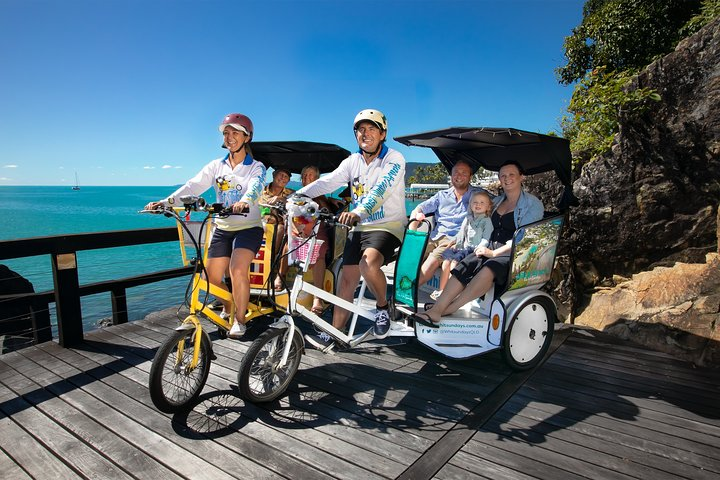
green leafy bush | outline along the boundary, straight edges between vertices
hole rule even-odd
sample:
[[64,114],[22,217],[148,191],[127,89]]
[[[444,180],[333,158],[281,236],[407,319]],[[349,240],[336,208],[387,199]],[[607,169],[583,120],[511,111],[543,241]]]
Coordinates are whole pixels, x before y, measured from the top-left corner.
[[634,113],[641,113],[649,107],[651,101],[660,101],[660,95],[652,89],[627,89],[633,75],[629,72],[606,72],[606,67],[599,67],[587,74],[575,88],[568,110],[571,115],[563,117],[561,124],[564,136],[571,142],[571,149],[576,160],[587,161],[610,150],[614,137],[619,128],[618,120],[621,112]]

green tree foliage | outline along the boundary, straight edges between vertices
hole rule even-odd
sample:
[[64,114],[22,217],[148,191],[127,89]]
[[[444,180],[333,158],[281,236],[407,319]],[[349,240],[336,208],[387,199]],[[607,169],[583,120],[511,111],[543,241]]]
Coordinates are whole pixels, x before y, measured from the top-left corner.
[[448,179],[448,172],[442,163],[437,163],[433,164],[429,164],[426,166],[421,166],[416,169],[413,175],[410,176],[407,181],[408,184],[417,183],[447,183]]
[[720,0],[587,0],[584,6],[582,22],[564,42],[567,64],[556,70],[560,83],[567,84],[579,81],[574,90],[567,114],[561,121],[563,135],[570,140],[575,160],[587,161],[608,151],[618,130],[618,118],[621,113],[641,112],[649,106],[651,101],[660,101],[660,95],[649,89],[636,89],[632,91],[628,88],[633,74],[657,58],[671,51],[681,39],[695,32],[707,23],[720,15]]
[[720,0],[704,0],[702,6],[700,13],[691,18],[690,20],[681,31],[683,37],[691,35],[697,32],[703,26],[716,18],[720,17]]
[[[644,67],[660,55],[670,52],[683,36],[682,28],[695,15],[701,11],[701,0],[588,0],[584,6],[582,23],[572,30],[572,35],[565,38],[564,47],[567,64],[556,70],[561,83],[568,84],[583,79],[588,72],[598,67],[605,66],[610,71],[625,71]],[[718,0],[710,0],[712,4]]]
[[[443,164],[438,162],[434,164],[429,164],[425,166],[418,167],[414,172],[407,180],[408,185],[415,183],[432,183],[437,184],[448,183],[449,173]],[[471,183],[475,185],[481,184],[491,178],[496,173],[485,169],[480,166],[471,179]]]
[[571,148],[576,159],[586,161],[597,155],[607,152],[611,147],[614,136],[618,130],[618,118],[620,113],[640,113],[648,107],[651,101],[659,101],[660,97],[654,90],[646,88],[630,90],[627,86],[633,76],[628,72],[606,73],[604,66],[589,73],[575,88],[568,110],[571,116],[565,116],[561,122],[564,135],[571,143]]

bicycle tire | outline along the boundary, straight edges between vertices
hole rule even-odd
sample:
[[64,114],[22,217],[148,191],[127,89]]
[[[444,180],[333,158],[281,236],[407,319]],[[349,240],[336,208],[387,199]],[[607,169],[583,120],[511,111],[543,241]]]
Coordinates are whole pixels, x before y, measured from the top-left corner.
[[297,330],[293,329],[292,343],[286,364],[281,370],[276,367],[281,358],[286,344],[287,328],[269,328],[251,344],[241,363],[238,375],[238,385],[241,397],[248,401],[255,403],[265,403],[273,401],[283,394],[297,371],[302,356],[303,344],[300,334]]
[[[149,377],[149,389],[152,402],[161,411],[167,413],[176,413],[188,410],[196,400],[205,384],[209,373],[211,358],[211,349],[210,342],[206,335],[202,335],[201,339],[198,363],[194,370],[186,370],[192,359],[195,340],[195,329],[174,331],[164,342],[157,351],[153,359]],[[182,354],[179,362],[177,353],[182,344]]]

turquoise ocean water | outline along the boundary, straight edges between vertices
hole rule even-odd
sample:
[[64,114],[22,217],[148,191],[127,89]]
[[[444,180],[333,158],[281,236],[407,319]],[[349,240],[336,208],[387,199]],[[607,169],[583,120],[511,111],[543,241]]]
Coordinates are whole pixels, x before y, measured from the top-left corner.
[[[78,192],[66,187],[23,186],[19,187],[0,187],[0,217],[5,225],[0,230],[0,240],[4,240],[67,234],[175,226],[174,221],[163,216],[138,214],[146,203],[167,195],[173,191],[174,187],[102,187],[82,186]],[[143,274],[182,266],[178,242],[153,244],[78,252],[78,268],[80,285]],[[129,320],[142,319],[149,313],[173,306],[181,306],[188,276],[128,289],[127,294]],[[32,282],[36,292],[53,290],[50,255],[40,256],[0,261]],[[82,297],[82,311],[86,331],[96,328],[99,321],[111,317],[110,293]],[[206,192],[205,199],[214,200],[214,193]],[[415,204],[407,200],[408,214]],[[292,182],[291,188],[299,187]]]

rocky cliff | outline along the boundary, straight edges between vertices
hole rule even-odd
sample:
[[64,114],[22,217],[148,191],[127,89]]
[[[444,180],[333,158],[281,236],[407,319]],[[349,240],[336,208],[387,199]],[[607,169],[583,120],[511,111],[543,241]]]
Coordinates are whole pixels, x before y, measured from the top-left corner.
[[[720,363],[718,329],[720,296],[717,255],[710,254],[718,251],[718,207],[720,197],[720,19],[716,19],[696,34],[682,41],[672,53],[654,62],[635,78],[634,88],[654,88],[663,98],[642,115],[621,115],[620,132],[610,153],[583,166],[573,188],[581,204],[571,213],[567,236],[569,248],[559,262],[563,275],[556,285],[556,294],[572,304],[567,314],[578,313],[577,322],[600,328],[616,326],[615,331],[631,338],[690,358],[699,363]],[[675,315],[682,310],[689,313],[683,316]],[[704,351],[708,343],[714,350]]]

